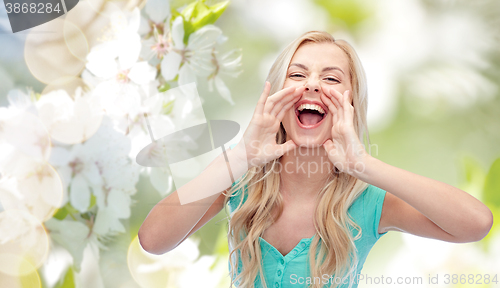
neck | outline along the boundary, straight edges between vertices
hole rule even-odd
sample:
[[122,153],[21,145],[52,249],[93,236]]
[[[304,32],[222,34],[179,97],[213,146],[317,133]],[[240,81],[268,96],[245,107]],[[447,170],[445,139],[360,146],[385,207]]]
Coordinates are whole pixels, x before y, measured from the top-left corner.
[[326,184],[327,180],[330,176],[334,167],[328,158],[326,150],[321,146],[314,148],[299,147],[283,155],[280,160],[281,168],[282,191],[283,195],[286,199],[304,201],[308,199],[313,199]]

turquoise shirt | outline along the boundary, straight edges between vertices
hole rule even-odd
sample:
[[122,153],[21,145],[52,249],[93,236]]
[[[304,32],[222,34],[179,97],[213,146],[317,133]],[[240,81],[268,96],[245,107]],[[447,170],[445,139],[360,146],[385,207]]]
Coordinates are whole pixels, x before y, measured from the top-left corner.
[[[284,256],[274,247],[263,239],[259,237],[261,249],[264,277],[268,288],[290,288],[307,287],[307,284],[315,280],[310,277],[308,253],[313,237],[302,239],[288,254]],[[348,210],[352,218],[362,228],[362,234],[360,238],[354,241],[357,251],[357,257],[358,261],[356,275],[361,275],[361,270],[369,252],[378,239],[387,232],[379,234],[378,229],[381,213],[386,191],[370,184],[353,203]],[[228,204],[231,215],[240,203],[242,194],[240,189],[237,194],[229,199]],[[335,276],[323,275],[319,280],[328,287],[335,281]],[[257,276],[254,283],[256,288],[263,287],[259,276]],[[355,276],[351,287],[358,287],[358,282]],[[355,237],[358,231],[351,227],[351,234]],[[247,189],[245,189],[243,203],[247,198]],[[344,284],[338,287],[348,287],[347,279]],[[337,283],[340,283],[341,278],[337,278]]]

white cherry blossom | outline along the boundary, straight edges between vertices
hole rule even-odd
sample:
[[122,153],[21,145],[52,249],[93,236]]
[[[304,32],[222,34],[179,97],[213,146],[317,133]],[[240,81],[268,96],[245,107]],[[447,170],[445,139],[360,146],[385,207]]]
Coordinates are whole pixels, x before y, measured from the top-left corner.
[[183,19],[179,16],[174,21],[172,25],[172,38],[174,46],[171,52],[164,57],[161,63],[161,67],[162,75],[166,81],[170,81],[174,79],[178,73],[178,85],[184,85],[192,82],[196,82],[196,76],[208,76],[214,69],[212,62],[212,54],[213,48],[222,32],[219,28],[213,25],[207,25],[192,33],[189,37],[187,46],[183,43],[184,33]]
[[229,88],[225,84],[219,75],[225,75],[233,77],[237,77],[241,74],[242,70],[240,70],[241,64],[241,50],[236,49],[228,52],[220,56],[216,53],[214,53],[214,61],[216,64],[216,68],[212,75],[209,76],[208,85],[209,83],[209,90],[213,92],[213,85],[217,89],[218,93],[227,101],[232,105],[234,105]]
[[[110,231],[123,231],[122,226],[115,221],[130,217],[130,196],[136,193],[136,185],[139,175],[138,167],[131,164],[128,154],[130,147],[130,141],[127,137],[113,129],[111,120],[105,116],[102,125],[94,136],[83,144],[74,145],[71,150],[60,149],[54,150],[54,155],[51,159],[65,177],[61,177],[66,181],[63,186],[70,187],[69,201],[74,208],[83,213],[88,211],[92,192],[96,198],[98,210],[96,221],[99,225],[98,234],[104,235]],[[104,221],[111,223],[103,226]]]

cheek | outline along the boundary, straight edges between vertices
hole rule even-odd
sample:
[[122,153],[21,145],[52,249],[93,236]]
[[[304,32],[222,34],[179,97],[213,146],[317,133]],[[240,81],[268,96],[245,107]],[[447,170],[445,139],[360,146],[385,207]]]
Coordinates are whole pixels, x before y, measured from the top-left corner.
[[326,129],[331,130],[333,127],[333,117],[332,113],[329,113],[326,117],[324,125],[326,126]]
[[297,88],[305,85],[300,81],[288,79],[286,79],[284,83],[283,88],[291,87],[294,86],[292,87],[297,87]]
[[284,116],[282,120],[282,122],[286,129],[291,123],[292,125],[292,121],[295,121],[294,116],[295,118],[295,112],[293,108],[292,108],[287,111],[286,111]]
[[290,137],[291,133],[293,133],[293,129],[294,125],[298,125],[294,122],[296,121],[295,117],[295,112],[293,108],[292,108],[287,111],[286,111],[284,116],[281,122],[284,128],[287,133],[287,137]]
[[[340,84],[332,85],[328,85],[326,84],[322,85],[322,88],[325,89],[334,89],[343,95],[345,91],[350,90],[351,90],[350,85],[345,85],[342,83]],[[324,89],[323,91],[325,91]]]

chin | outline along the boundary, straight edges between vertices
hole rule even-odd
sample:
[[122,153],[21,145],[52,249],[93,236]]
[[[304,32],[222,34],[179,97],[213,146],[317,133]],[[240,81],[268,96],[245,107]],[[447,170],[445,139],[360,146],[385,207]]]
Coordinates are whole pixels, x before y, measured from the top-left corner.
[[308,148],[314,148],[321,147],[326,140],[331,138],[331,126],[327,125],[327,123],[320,123],[320,125],[314,128],[306,128],[302,127],[296,123],[286,123],[292,125],[284,125],[287,132],[287,140],[292,139],[299,147]]
[[320,137],[313,135],[295,135],[290,138],[300,147],[303,148],[313,148],[322,147],[322,144],[328,139],[324,137]]

